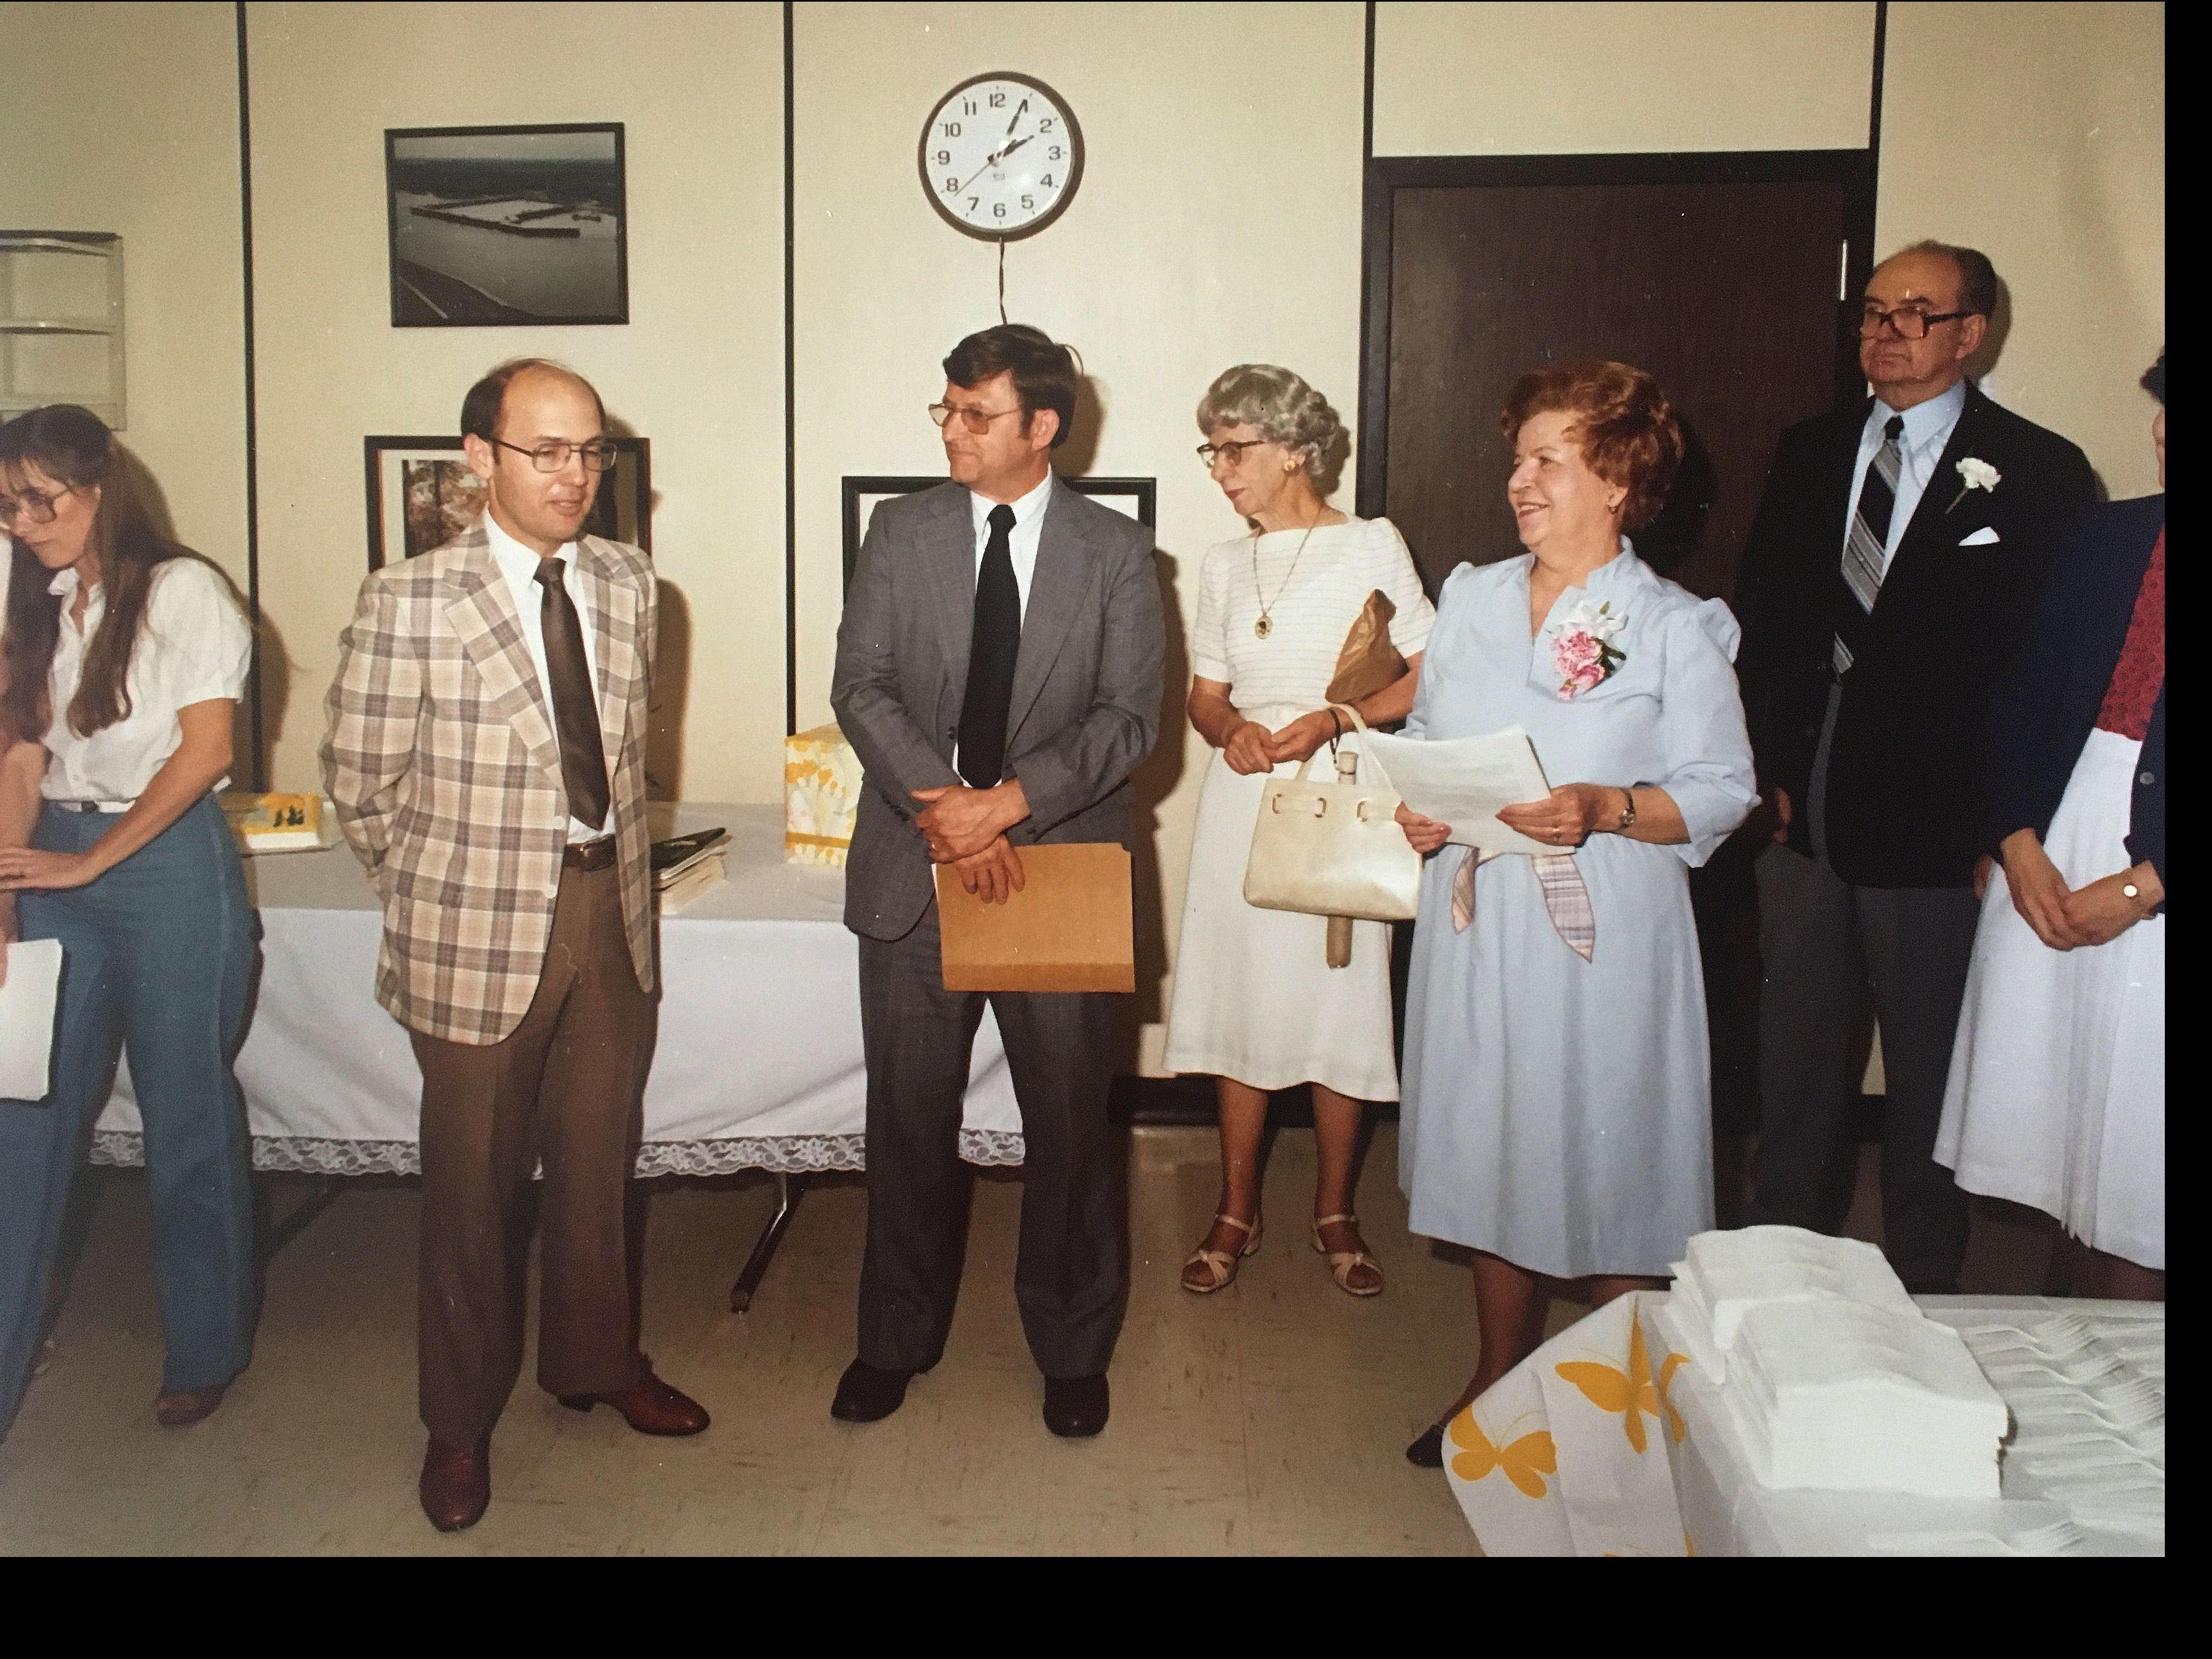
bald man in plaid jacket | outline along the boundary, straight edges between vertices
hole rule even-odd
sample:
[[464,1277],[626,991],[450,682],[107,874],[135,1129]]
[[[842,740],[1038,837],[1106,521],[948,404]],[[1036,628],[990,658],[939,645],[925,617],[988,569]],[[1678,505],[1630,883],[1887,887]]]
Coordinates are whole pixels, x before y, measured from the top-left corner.
[[575,1410],[611,1404],[642,1433],[691,1434],[707,1427],[707,1413],[655,1376],[639,1351],[624,1209],[658,1018],[643,757],[656,611],[653,570],[638,549],[580,533],[611,453],[597,394],[579,376],[536,359],[498,368],[468,394],[462,419],[469,465],[489,485],[487,511],[453,544],[373,573],[362,586],[329,697],[322,771],[338,821],[385,902],[377,997],[407,1029],[425,1079],[420,1134],[423,1191],[418,1292],[421,1411],[431,1437],[420,1489],[425,1511],[442,1531],[472,1525],[489,1500],[488,1439],[520,1370],[526,1239],[516,1224],[533,1171],[543,1163],[539,1384]]

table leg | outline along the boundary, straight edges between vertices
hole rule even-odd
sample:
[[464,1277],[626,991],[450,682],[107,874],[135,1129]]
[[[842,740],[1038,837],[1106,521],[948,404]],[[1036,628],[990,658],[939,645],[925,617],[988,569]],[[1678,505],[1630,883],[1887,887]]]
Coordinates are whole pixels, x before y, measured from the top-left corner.
[[802,1190],[802,1181],[780,1170],[775,1173],[779,1199],[778,1206],[759,1236],[730,1293],[730,1309],[734,1313],[746,1313],[793,1216]]
[[313,1176],[308,1194],[280,1220],[275,1218],[266,1177],[257,1180],[266,1220],[262,1231],[261,1258],[264,1267],[329,1207],[339,1193],[340,1178],[328,1175]]

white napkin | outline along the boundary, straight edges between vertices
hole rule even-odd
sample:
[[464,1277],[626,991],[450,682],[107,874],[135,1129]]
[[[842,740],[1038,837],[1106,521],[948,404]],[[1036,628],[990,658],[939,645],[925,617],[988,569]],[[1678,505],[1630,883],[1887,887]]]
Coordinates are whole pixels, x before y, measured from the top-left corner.
[[1728,1359],[1746,1312],[1756,1306],[1824,1298],[1859,1304],[1916,1320],[1923,1316],[1878,1248],[1862,1241],[1832,1237],[1793,1227],[1769,1225],[1703,1233],[1690,1239],[1684,1261],[1674,1265],[1677,1320],[1699,1370],[1717,1385],[1727,1380]]
[[8,944],[7,977],[0,988],[0,1098],[36,1103],[46,1098],[50,1090],[50,1068],[62,950],[58,940],[47,939]]

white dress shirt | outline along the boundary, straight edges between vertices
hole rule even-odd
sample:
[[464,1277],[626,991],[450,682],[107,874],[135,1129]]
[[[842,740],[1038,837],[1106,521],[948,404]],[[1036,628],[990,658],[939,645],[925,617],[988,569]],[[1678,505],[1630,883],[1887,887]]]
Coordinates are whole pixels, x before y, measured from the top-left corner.
[[[1967,393],[1963,379],[1946,392],[1901,412],[1905,424],[1899,441],[1900,472],[1883,552],[1882,570],[1885,576],[1903,534],[1960,416]],[[1863,428],[1851,477],[1842,538],[1847,543],[1868,467],[1884,441],[1884,428],[1890,419],[1899,413],[1876,398]]]
[[[488,508],[482,518],[489,545],[518,611],[525,641],[533,667],[541,704],[558,740],[558,726],[550,693],[550,681],[544,649],[542,612],[544,590],[536,580],[541,557],[507,534]],[[596,709],[599,684],[596,616],[574,574],[577,549],[574,542],[562,544],[554,554],[564,565],[563,585],[578,611]],[[570,816],[567,839],[572,844],[594,840],[608,832],[609,823],[592,826]],[[605,763],[611,783],[615,770],[611,759]]]
[[[47,800],[94,801],[112,813],[127,810],[183,742],[178,710],[204,701],[240,698],[250,669],[253,641],[250,627],[222,574],[198,558],[175,557],[160,563],[151,574],[145,611],[125,676],[131,708],[122,719],[87,737],[71,731],[67,711],[80,686],[87,647],[105,614],[105,591],[96,585],[89,593],[81,626],[71,616],[81,579],[74,567],[54,574],[47,589],[62,609],[48,684],[52,718],[42,741],[51,757],[40,789]],[[3,614],[13,562],[0,559],[0,614]],[[219,791],[231,781],[227,776],[212,786]]]
[[[1054,480],[1049,471],[1044,479],[1030,491],[1010,504],[1016,518],[1009,534],[1009,552],[1024,618],[1036,558],[1042,527]],[[1000,504],[971,490],[971,504],[975,539],[975,559],[978,578],[990,534],[988,520],[991,511]]]

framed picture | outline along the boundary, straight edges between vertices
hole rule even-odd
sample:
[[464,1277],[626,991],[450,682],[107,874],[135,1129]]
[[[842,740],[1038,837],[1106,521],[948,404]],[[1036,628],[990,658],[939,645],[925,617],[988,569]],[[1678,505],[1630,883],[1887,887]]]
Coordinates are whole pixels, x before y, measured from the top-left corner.
[[[847,476],[842,479],[843,584],[848,587],[874,507],[888,498],[919,491],[947,482],[942,476]],[[1060,479],[1061,483],[1150,528],[1156,528],[1156,480],[1149,477],[1085,477]]]
[[[371,436],[364,440],[369,569],[427,552],[455,538],[484,507],[485,485],[468,469],[459,436]],[[617,459],[604,474],[584,532],[651,550],[650,441],[641,437],[615,437]]]
[[396,328],[628,323],[623,126],[616,123],[387,130],[385,135],[392,322]]

